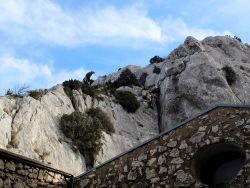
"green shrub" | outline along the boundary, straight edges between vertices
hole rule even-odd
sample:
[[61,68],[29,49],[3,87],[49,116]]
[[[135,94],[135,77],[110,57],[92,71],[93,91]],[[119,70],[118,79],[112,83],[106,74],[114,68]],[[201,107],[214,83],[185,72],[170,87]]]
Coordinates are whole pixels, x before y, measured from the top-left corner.
[[101,140],[103,136],[102,131],[104,131],[111,135],[115,130],[113,125],[109,117],[99,108],[91,108],[85,113],[80,112],[76,111],[68,115],[66,114],[61,117],[60,124],[60,128],[66,137],[70,138],[75,146],[76,145],[80,152],[84,155],[86,161],[86,165],[89,169],[93,167],[96,155],[101,151],[103,143],[102,144]]
[[30,91],[28,92],[30,97],[31,97],[35,99],[40,101],[43,96],[45,93],[43,90],[32,90],[34,91]]
[[114,126],[113,125],[110,119],[107,114],[103,112],[100,108],[90,108],[86,113],[93,118],[95,117],[98,118],[101,123],[102,129],[104,131],[108,133],[109,134],[111,134],[115,132]]
[[78,80],[73,80],[71,79],[67,81],[64,81],[62,85],[64,86],[64,91],[66,94],[71,100],[72,102],[73,98],[73,92],[71,91],[75,90],[80,91],[81,89],[83,93],[89,95],[93,97],[95,96],[94,93],[94,89],[91,85],[87,84],[85,84],[82,82]]
[[125,69],[125,70],[121,72],[120,76],[113,84],[114,87],[117,88],[121,87],[122,86],[127,86],[132,85],[139,86],[139,83],[136,77],[129,69]]
[[111,83],[110,79],[109,81],[104,84],[106,85],[102,85],[104,86],[100,88],[102,92],[102,94],[107,95],[105,96],[110,96],[115,94],[116,90],[116,89],[113,84],[114,83]]
[[85,157],[87,159],[86,164],[89,168],[93,167],[95,156],[98,154],[102,147],[102,144],[101,139],[103,135],[102,134],[102,126],[100,120],[97,118],[89,116],[87,114],[76,111],[68,115],[66,114],[61,117],[60,123],[60,127],[65,136],[71,139],[72,139],[73,143],[77,146],[79,150]]
[[95,93],[93,87],[91,87],[91,86],[86,84],[82,84],[82,87],[81,88],[83,93],[84,93],[93,97],[95,96]]
[[63,86],[66,87],[70,88],[72,90],[80,90],[82,86],[82,82],[78,80],[74,80],[70,79],[71,80],[65,81],[63,82]]
[[82,82],[81,82],[78,80],[73,80],[71,79],[67,81],[64,81],[62,85],[64,86],[64,90],[65,94],[69,97],[72,102],[73,98],[73,92],[71,91],[75,90],[79,90],[78,91],[80,90],[82,86]]
[[159,67],[154,66],[153,73],[158,74],[160,74],[161,70]]
[[146,81],[146,79],[148,75],[149,74],[145,72],[143,73],[142,74],[139,79],[139,84],[142,86],[144,86]]
[[225,73],[226,79],[229,85],[233,85],[231,84],[235,83],[236,79],[236,74],[234,70],[230,67],[228,66],[223,67],[222,69]]
[[127,112],[132,113],[136,112],[136,111],[140,106],[140,104],[136,98],[134,94],[128,91],[118,91],[115,95],[115,96],[119,103]]
[[149,64],[159,63],[165,60],[163,59],[165,58],[162,58],[158,56],[153,56],[155,57],[151,58],[149,62],[151,63]]

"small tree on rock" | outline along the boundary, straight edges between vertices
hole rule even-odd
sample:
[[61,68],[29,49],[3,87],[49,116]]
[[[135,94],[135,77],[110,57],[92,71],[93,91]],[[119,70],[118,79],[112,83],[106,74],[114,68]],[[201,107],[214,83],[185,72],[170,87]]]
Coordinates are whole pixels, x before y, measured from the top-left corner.
[[114,87],[119,88],[117,87],[126,86],[132,85],[139,86],[139,83],[134,73],[130,72],[132,71],[128,69],[125,69],[125,70],[121,72],[120,77],[113,83]]
[[159,63],[165,60],[163,59],[165,58],[162,58],[158,56],[154,56],[154,57],[150,59],[150,64]]

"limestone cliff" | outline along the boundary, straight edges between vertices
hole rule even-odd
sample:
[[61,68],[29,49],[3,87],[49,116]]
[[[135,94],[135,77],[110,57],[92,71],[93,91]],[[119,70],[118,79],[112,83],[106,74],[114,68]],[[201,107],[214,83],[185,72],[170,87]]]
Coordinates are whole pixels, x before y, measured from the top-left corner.
[[[216,37],[206,37],[203,41],[199,41],[192,37],[187,37],[184,43],[170,53],[168,57],[163,62],[159,63],[151,64],[141,69],[135,66],[128,66],[139,78],[143,72],[148,73],[145,85],[147,88],[158,87],[160,90],[160,121],[159,125],[161,131],[169,129],[174,125],[211,106],[218,104],[250,104],[250,45],[244,44],[236,38],[232,38],[228,36],[218,36]],[[96,79],[96,84],[104,83],[108,80],[112,81],[116,79],[122,70],[114,74]],[[162,71],[158,74],[153,73],[154,67],[159,67]],[[234,78],[233,83],[227,82],[227,76],[233,76]],[[228,74],[225,67],[229,67],[232,71]]]
[[[139,79],[143,73],[149,74],[146,78],[144,86],[119,87],[118,90],[128,90],[134,93],[140,102],[140,108],[134,113],[127,113],[112,97],[101,94],[101,100],[96,98],[91,97],[79,91],[73,90],[74,101],[74,105],[65,93],[62,86],[58,85],[46,91],[40,101],[28,96],[18,97],[5,96],[0,98],[0,147],[49,164],[52,166],[77,175],[86,170],[84,158],[76,148],[72,147],[71,140],[67,139],[62,133],[59,128],[59,123],[60,117],[64,114],[69,114],[75,110],[78,110],[83,112],[92,107],[99,107],[105,111],[109,116],[114,124],[115,132],[112,136],[104,133],[103,146],[103,151],[98,155],[96,164],[103,162],[128,149],[150,138],[164,130],[171,129],[172,126],[201,111],[212,105],[220,103],[237,103],[248,104],[250,99],[250,48],[248,44],[243,44],[236,39],[228,37],[209,37],[200,42],[192,37],[188,37],[183,44],[176,49],[162,62],[148,65],[144,68],[130,65],[111,75],[99,77],[93,84],[101,86],[108,82],[114,82],[125,68],[130,69],[136,76]],[[159,88],[158,101],[158,105],[154,105],[152,109],[148,107],[147,102],[144,97],[155,88]],[[228,82],[226,67],[230,67],[234,75],[234,81]],[[154,72],[155,67],[161,68],[159,74]]]
[[[72,103],[64,91],[62,86],[58,85],[48,90],[40,101],[28,96],[20,97],[0,97],[0,147],[14,152],[49,164],[53,167],[75,174],[79,174],[86,171],[84,158],[77,149],[72,147],[71,140],[67,139],[59,129],[59,123],[60,117],[64,114],[68,114],[74,111]],[[155,111],[151,109],[147,111],[147,104],[141,101],[141,107],[134,113],[128,113],[118,104],[110,98],[104,95],[102,100],[98,100],[77,91],[73,91],[74,95],[75,106],[78,110],[83,112],[87,109],[93,107],[99,107],[105,111],[110,117],[114,125],[116,133],[111,136],[104,133],[103,146],[103,151],[97,157],[96,164],[103,162],[136,145],[137,144],[150,138],[158,133],[157,120]]]

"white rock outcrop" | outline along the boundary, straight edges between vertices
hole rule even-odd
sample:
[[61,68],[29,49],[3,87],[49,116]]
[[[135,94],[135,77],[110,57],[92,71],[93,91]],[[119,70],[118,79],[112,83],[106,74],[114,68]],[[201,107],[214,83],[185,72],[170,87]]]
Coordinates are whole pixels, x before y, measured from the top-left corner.
[[[11,97],[0,97],[0,147],[25,156],[41,161],[61,170],[78,175],[86,170],[85,162],[84,158],[77,149],[72,147],[70,140],[63,135],[59,128],[59,120],[62,115],[72,113],[74,110],[72,103],[64,91],[62,86],[58,85],[51,89],[42,97],[40,101],[27,96],[21,98]],[[101,163],[136,145],[137,144],[150,138],[158,133],[157,118],[156,112],[152,110],[146,113],[143,112],[147,110],[147,105],[141,102],[141,108],[134,114],[127,113],[119,104],[114,103],[112,99],[106,96],[100,101],[77,91],[73,91],[75,105],[76,109],[83,112],[92,107],[100,107],[110,116],[116,131],[112,136],[104,133],[103,150],[97,157],[96,164]]]
[[[171,129],[172,126],[213,105],[220,104],[250,104],[250,50],[249,46],[241,43],[237,39],[226,37],[209,37],[200,42],[192,37],[188,37],[182,46],[173,51],[165,62],[165,77],[162,82],[158,83],[161,89],[161,112],[162,116],[161,121],[162,129]],[[222,69],[226,66],[231,67],[235,73],[236,79],[234,83],[230,85],[226,79],[226,73]]]
[[[143,72],[148,73],[144,87],[149,89],[157,86],[160,90],[160,121],[159,123],[161,131],[170,129],[176,124],[206,109],[211,106],[218,104],[250,104],[250,45],[242,43],[237,39],[226,36],[219,36],[215,37],[208,37],[201,41],[199,41],[192,37],[187,37],[184,43],[170,53],[170,54],[163,62],[156,64],[151,64],[141,69],[133,69],[133,70],[138,79]],[[236,79],[233,84],[229,84],[226,78],[226,74],[223,68],[227,66],[231,67],[235,73]],[[152,73],[155,66],[160,68],[161,70],[160,74]],[[110,74],[109,80],[114,80]]]

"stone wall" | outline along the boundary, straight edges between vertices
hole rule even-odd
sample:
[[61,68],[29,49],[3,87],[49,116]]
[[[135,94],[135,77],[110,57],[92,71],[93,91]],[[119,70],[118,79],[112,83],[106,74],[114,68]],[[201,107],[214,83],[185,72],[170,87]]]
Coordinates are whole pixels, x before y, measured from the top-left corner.
[[21,188],[42,187],[47,188],[72,187],[73,176],[64,172],[54,169],[39,162],[17,155],[4,150],[0,149],[0,187],[9,188],[13,187],[14,188]]
[[231,188],[250,187],[250,109],[243,107],[216,107],[197,117],[187,121],[168,132],[164,133],[136,148],[110,161],[78,177],[74,178],[74,188],[87,187],[89,188],[94,187],[130,188],[145,187],[162,187],[166,188],[183,187],[196,188],[203,187],[207,187],[193,177],[191,171],[191,164],[194,156],[200,149],[215,143],[234,143],[242,147],[246,154],[246,164],[238,174],[227,186]]

